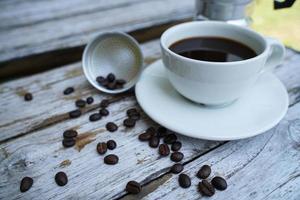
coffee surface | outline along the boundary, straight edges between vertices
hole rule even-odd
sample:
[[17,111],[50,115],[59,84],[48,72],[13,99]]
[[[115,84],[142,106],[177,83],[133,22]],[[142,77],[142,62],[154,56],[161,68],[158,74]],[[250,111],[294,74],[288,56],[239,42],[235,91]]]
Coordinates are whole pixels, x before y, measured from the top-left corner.
[[196,37],[192,38],[189,38],[178,41],[172,44],[169,49],[179,55],[189,58],[197,60],[217,62],[226,62],[239,61],[252,58],[257,55],[254,50],[247,46],[239,42],[225,38],[217,37]]

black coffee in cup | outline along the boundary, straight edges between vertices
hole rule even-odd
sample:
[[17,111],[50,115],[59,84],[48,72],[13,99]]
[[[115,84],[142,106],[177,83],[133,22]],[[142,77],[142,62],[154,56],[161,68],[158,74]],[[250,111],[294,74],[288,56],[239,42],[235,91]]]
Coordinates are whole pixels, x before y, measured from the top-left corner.
[[254,50],[247,46],[239,42],[230,39],[218,37],[192,37],[194,38],[189,38],[177,41],[170,46],[169,49],[179,55],[189,58],[197,60],[216,62],[226,62],[239,61],[249,59],[254,57],[257,55]]

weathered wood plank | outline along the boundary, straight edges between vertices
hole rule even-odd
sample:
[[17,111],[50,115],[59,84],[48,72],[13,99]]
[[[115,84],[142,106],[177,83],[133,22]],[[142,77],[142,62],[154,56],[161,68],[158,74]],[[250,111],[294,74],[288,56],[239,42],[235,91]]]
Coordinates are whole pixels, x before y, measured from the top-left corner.
[[194,0],[183,1],[179,0],[157,0],[153,1],[147,0],[142,1],[134,0],[116,0],[112,1],[78,0],[58,1],[60,0],[48,1],[19,1],[1,1],[0,24],[0,63],[5,61],[54,50],[79,46],[85,44],[98,33],[104,31],[121,30],[127,32],[180,19],[186,19],[193,16]]
[[[300,179],[300,159],[299,148],[300,142],[299,138],[300,132],[300,121],[299,117],[300,111],[300,103],[298,103],[291,108],[284,120],[276,127],[264,134],[256,137],[237,141],[229,142],[186,165],[183,173],[187,173],[192,179],[192,187],[185,189],[178,187],[178,175],[167,174],[168,180],[156,189],[150,192],[144,199],[202,199],[197,190],[197,185],[200,181],[195,175],[202,165],[207,164],[212,165],[213,174],[209,179],[215,175],[220,175],[227,178],[228,185],[228,189],[222,192],[218,191],[210,199],[215,200],[220,199],[231,199],[248,200],[265,199],[296,200],[300,199],[300,193],[299,189]],[[164,176],[156,181],[166,179]],[[296,137],[298,140],[292,139]]]
[[[47,199],[77,199],[86,198],[91,199],[95,198],[104,199],[108,199],[121,197],[126,194],[123,190],[128,180],[137,180],[143,184],[147,184],[158,177],[167,173],[172,163],[168,158],[162,158],[158,156],[157,149],[151,149],[144,143],[138,141],[137,135],[154,123],[147,116],[143,115],[143,120],[138,122],[138,125],[132,130],[121,127],[116,133],[108,133],[104,128],[106,122],[113,121],[120,125],[125,117],[125,110],[137,104],[134,97],[129,95],[124,98],[118,103],[112,104],[109,108],[111,115],[98,122],[92,123],[88,121],[88,115],[92,113],[91,111],[77,119],[64,121],[7,142],[0,144],[0,172],[1,176],[0,183],[0,199],[12,198],[13,199],[38,199],[42,198]],[[179,135],[179,137],[183,144],[182,152],[185,154],[184,162],[190,162],[223,143],[193,139]],[[111,152],[119,156],[120,160],[120,164],[113,166],[107,166],[103,164],[103,156],[98,156],[95,149],[97,142],[115,138],[119,147]],[[66,149],[62,148],[61,143],[63,131],[70,128],[76,129],[85,136],[79,143],[83,144],[88,143],[79,153],[76,148]],[[62,170],[69,174],[70,181],[68,185],[62,188],[55,185],[53,178],[56,172]],[[19,193],[19,182],[23,176],[32,176],[35,181],[33,188],[26,193]],[[268,133],[258,137],[267,138],[266,140],[258,139],[259,143],[268,140]],[[277,69],[284,70],[278,74],[285,78],[284,66]],[[295,56],[287,56],[289,61],[294,61]],[[256,152],[251,151],[246,153],[250,155],[256,155]],[[66,166],[61,164],[64,161],[71,164]],[[293,81],[295,77],[289,77],[288,82]],[[298,96],[291,100],[291,104],[295,104],[294,100],[298,98]],[[296,82],[290,85],[298,87]],[[165,180],[165,184],[169,184],[170,180]],[[287,69],[291,70],[290,65],[287,64]],[[222,172],[220,168],[215,168],[217,171]],[[243,157],[245,152],[238,155]],[[150,197],[157,194],[150,193]],[[237,162],[242,158],[238,157]],[[295,95],[300,93],[291,93]],[[241,143],[246,146],[247,143]],[[253,141],[250,139],[245,141]]]
[[[74,101],[79,98],[85,98],[91,95],[100,94],[95,96],[96,102],[107,96],[99,92],[92,88],[83,76],[80,63],[76,63],[71,65],[30,77],[10,82],[0,85],[0,97],[3,101],[0,101],[0,141],[6,140],[10,138],[25,134],[57,122],[66,119],[66,113],[74,108]],[[300,55],[288,49],[284,64],[276,68],[276,73],[288,88],[292,102],[299,101],[300,81],[299,83],[300,75],[299,71]],[[143,51],[145,56],[145,62],[149,63],[160,57],[159,41],[155,40],[141,45]],[[62,95],[62,91],[69,86],[74,86],[76,90],[74,94],[67,96]],[[26,91],[32,92],[35,99],[31,102],[24,102],[23,96]],[[20,107],[26,107],[20,114]]]
[[[91,95],[95,97],[95,102],[99,102],[99,100],[108,96],[96,90],[88,83],[83,74],[81,67],[81,63],[76,63],[64,67],[26,78],[6,83],[0,85],[0,98],[2,99],[0,102],[0,141],[2,141],[19,135],[23,135],[29,132],[49,125],[67,118],[66,113],[74,109],[74,100],[81,98],[86,98]],[[148,63],[153,61],[159,57],[159,45],[157,40],[141,45],[141,47],[145,56],[145,62]],[[26,102],[22,99],[25,92],[29,92],[33,93],[34,99],[30,102]],[[73,85],[75,92],[68,96],[64,96],[62,92],[65,88]],[[90,108],[95,109],[95,105],[90,106]]]

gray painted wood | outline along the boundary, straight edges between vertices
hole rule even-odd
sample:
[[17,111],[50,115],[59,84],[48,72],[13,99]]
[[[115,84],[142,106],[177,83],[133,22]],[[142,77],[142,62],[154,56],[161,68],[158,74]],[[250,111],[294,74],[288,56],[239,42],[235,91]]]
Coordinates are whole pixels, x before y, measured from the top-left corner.
[[31,0],[29,1],[16,0],[12,1],[1,1],[0,6],[1,10],[0,15],[0,63],[5,61],[54,50],[78,46],[85,44],[98,33],[105,31],[121,30],[126,32],[148,27],[176,20],[189,18],[193,16],[194,0],[188,0],[184,1],[178,0],[115,0],[111,1],[99,0],[68,0],[62,1],[58,0],[46,1],[41,1]]
[[[0,85],[0,97],[3,101],[0,101],[0,142],[16,136],[24,135],[33,131],[61,121],[67,119],[66,113],[74,109],[74,100],[81,98],[85,98],[92,95],[98,103],[106,95],[95,90],[87,81],[82,74],[81,63],[75,63],[70,65],[30,77],[5,83]],[[287,54],[284,63],[276,69],[276,73],[287,87],[290,94],[290,98],[292,102],[299,101],[300,79],[299,66],[296,64],[300,62],[300,55],[291,50],[287,50]],[[141,47],[145,56],[145,62],[148,63],[152,62],[160,56],[159,40],[155,40],[144,44]],[[70,86],[75,86],[75,93],[68,96],[62,95],[63,90]],[[32,92],[35,99],[31,102],[24,102],[23,97],[25,92]],[[96,105],[91,105],[88,110],[96,109]],[[20,107],[25,107],[22,111],[20,115]]]
[[[134,96],[126,95],[109,107],[111,115],[97,122],[92,123],[88,121],[88,116],[99,109],[94,107],[87,111],[84,115],[77,119],[58,121],[16,138],[12,138],[0,145],[0,199],[96,199],[104,199],[119,198],[126,194],[124,190],[126,183],[130,180],[136,180],[144,185],[151,185],[152,181],[166,174],[173,163],[167,158],[158,157],[157,150],[149,148],[147,144],[138,141],[137,137],[141,132],[154,123],[145,114],[134,129],[125,129],[122,125],[127,109],[137,105]],[[230,185],[239,180],[250,170],[245,167],[245,172],[240,175],[239,171],[251,160],[255,160],[261,149],[264,155],[251,171],[251,175],[245,180],[253,180],[255,184],[260,178],[254,178],[253,174],[263,173],[260,177],[274,173],[296,159],[294,151],[289,147],[289,143],[283,142],[283,137],[274,137],[271,130],[270,132],[254,138],[228,143],[220,147],[223,143],[195,139],[179,136],[183,144],[182,151],[185,155],[184,162],[192,164],[186,164],[186,169],[189,173],[189,166],[195,171],[199,164],[192,165],[196,161],[207,158],[207,162],[213,165],[214,170],[228,177],[236,177]],[[49,101],[36,101],[35,106],[30,109],[50,106],[57,101],[61,101],[57,110],[53,107],[46,111],[48,115],[53,112],[60,112],[65,104],[69,104],[69,108],[73,107],[74,97],[69,100],[61,99],[62,89],[60,79],[70,84],[78,84],[78,95],[88,96],[92,93],[95,98],[96,102],[103,98],[103,94],[93,93],[93,89],[89,89],[82,85],[85,81],[82,74],[73,71],[67,81],[65,75],[58,76],[57,82],[43,89],[53,92],[45,95],[49,98],[57,92],[56,99]],[[298,103],[300,92],[296,91],[299,86],[298,68],[299,56],[294,52],[289,50],[284,64],[276,69],[276,73],[284,82],[290,91],[292,109],[297,108],[293,116],[299,115]],[[178,188],[172,189],[177,177],[168,175],[162,182],[162,186],[153,186],[146,198],[153,199],[162,198],[174,193],[165,194],[162,187],[171,188],[177,197],[195,198],[195,191],[187,192]],[[114,138],[118,144],[118,148],[109,152],[119,156],[120,162],[114,166],[106,166],[103,162],[103,157],[96,154],[96,144],[101,141],[106,141]],[[45,81],[54,75],[63,74],[64,70],[68,71],[72,67],[80,69],[80,64],[75,64],[32,77],[23,80],[29,84],[32,83],[41,88]],[[70,128],[76,129],[81,135],[76,148],[64,149],[61,144],[62,132]],[[147,63],[159,56],[158,40],[146,44],[143,48],[148,51]],[[34,178],[34,186],[26,193],[19,193],[19,183],[23,176],[30,176]],[[69,184],[64,187],[58,187],[54,181],[54,174],[59,171],[65,171],[69,176]],[[270,185],[269,189],[274,189],[279,184],[283,184],[287,176],[291,177],[296,169],[295,163],[292,168],[286,169],[284,175],[276,177],[282,178]],[[5,94],[3,98],[8,109],[15,109],[10,112],[18,112],[22,107],[22,113],[26,113],[26,109],[29,109],[29,105],[18,107],[19,103],[8,107],[6,99],[12,100],[16,99]],[[116,133],[106,132],[104,126],[109,121],[115,121],[120,127]],[[236,185],[235,191],[240,190],[246,195],[253,186],[248,190],[239,188],[248,187],[244,181]],[[268,163],[267,167],[273,170],[268,173],[258,171],[263,163]],[[5,88],[15,88],[18,84],[22,84],[22,80],[7,83]],[[277,138],[267,150],[263,148],[273,137]],[[289,182],[286,186],[295,187],[294,182]],[[281,155],[280,151],[286,146],[287,150]],[[220,155],[205,157],[208,151],[212,151],[208,155]],[[273,192],[271,195],[281,195],[281,193]],[[294,120],[289,115],[285,120]],[[278,189],[285,195],[290,194]],[[78,150],[80,144],[82,149]],[[29,119],[27,124],[31,124]],[[271,152],[269,157],[267,152]],[[8,114],[10,110],[6,110]]]
[[277,199],[284,200],[296,200],[300,199],[300,192],[299,188],[300,180],[300,156],[299,152],[300,142],[300,104],[298,103],[290,108],[286,117],[278,126],[263,134],[252,138],[236,141],[229,142],[186,165],[183,173],[187,174],[191,177],[192,183],[191,187],[187,189],[180,188],[178,185],[178,175],[174,175],[168,174],[168,180],[146,196],[144,199],[207,199],[200,195],[197,190],[197,186],[200,180],[195,175],[201,166],[205,164],[211,165],[213,172],[209,179],[217,175],[227,178],[228,187],[226,191],[217,191],[215,195],[208,199],[217,200],[229,199],[250,200],[266,199],[271,200]]

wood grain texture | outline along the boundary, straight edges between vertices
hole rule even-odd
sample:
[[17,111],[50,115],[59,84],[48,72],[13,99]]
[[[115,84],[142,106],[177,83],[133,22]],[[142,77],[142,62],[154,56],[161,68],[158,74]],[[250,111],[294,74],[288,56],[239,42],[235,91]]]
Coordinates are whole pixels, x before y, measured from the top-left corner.
[[[211,165],[213,172],[209,179],[217,175],[227,178],[228,187],[226,191],[217,191],[215,195],[208,199],[217,200],[230,199],[249,200],[264,199],[272,200],[276,199],[285,200],[296,200],[300,199],[300,193],[299,189],[300,179],[300,156],[299,152],[300,142],[300,120],[299,116],[300,112],[300,103],[298,103],[290,108],[288,113],[284,120],[277,126],[266,133],[255,137],[243,140],[229,142],[186,165],[183,172],[189,175],[192,180],[192,187],[185,189],[178,187],[178,175],[172,175],[168,174],[168,180],[145,197],[144,199],[207,199],[199,194],[197,187],[199,180],[195,175],[201,166],[205,164]],[[165,178],[163,177],[156,181]]]
[[[95,99],[98,103],[100,99],[107,97],[107,96],[95,90],[87,81],[82,74],[81,63],[75,63],[64,67],[40,74],[31,77],[5,83],[0,85],[0,97],[3,101],[0,101],[0,142],[16,136],[20,136],[67,119],[66,113],[74,109],[74,102],[76,99],[83,98],[96,94]],[[296,64],[300,62],[300,55],[293,51],[288,50],[284,63],[276,69],[276,73],[287,87],[289,91],[291,102],[296,102],[300,100],[299,94],[300,88],[300,67]],[[145,63],[150,63],[160,57],[159,40],[155,40],[141,45],[145,58]],[[30,102],[25,102],[22,97],[26,91],[33,93],[35,99]],[[72,95],[66,96],[62,95],[63,90],[70,86],[74,86],[76,91]],[[94,109],[98,106],[94,106],[88,107],[88,110]],[[26,107],[21,111],[20,107]]]
[[80,46],[86,43],[97,34],[104,31],[110,31],[119,30],[127,32],[180,19],[192,18],[194,5],[194,0],[183,1],[179,0],[116,0],[112,1],[96,0],[70,0],[62,1],[58,0],[48,1],[38,1],[32,0],[28,1],[16,0],[14,1],[0,1],[0,62],[1,62],[54,50]]
[[[22,79],[5,83],[0,85],[0,98],[4,99],[0,103],[0,141],[6,140],[12,137],[26,134],[30,132],[60,121],[68,119],[66,113],[74,109],[75,109],[74,102],[77,99],[82,98],[86,98],[91,95],[95,98],[95,102],[99,102],[102,98],[109,97],[105,94],[101,93],[93,88],[84,77],[81,67],[81,63],[78,62],[73,64],[27,78]],[[159,44],[157,40],[142,44],[141,47],[145,56],[145,62],[149,63],[158,58],[160,53]],[[67,96],[63,95],[63,90],[72,85],[76,91],[72,94]],[[23,97],[26,92],[31,92],[35,98],[30,102],[25,102]],[[88,109],[94,109],[99,106],[95,105],[88,106]]]

